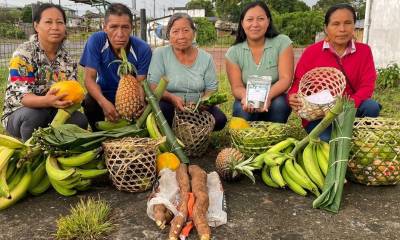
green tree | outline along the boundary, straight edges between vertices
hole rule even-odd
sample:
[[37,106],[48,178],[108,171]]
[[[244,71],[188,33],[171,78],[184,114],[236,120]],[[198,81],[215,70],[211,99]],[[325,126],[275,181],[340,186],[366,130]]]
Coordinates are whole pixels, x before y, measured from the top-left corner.
[[32,7],[31,5],[27,5],[22,8],[21,18],[23,22],[27,23],[31,23],[32,21]]
[[247,3],[252,2],[252,0],[242,0],[244,1],[236,0],[215,0],[215,6],[216,12],[218,17],[223,20],[227,20],[235,22],[239,22],[241,12],[243,8]]
[[281,15],[282,20],[282,24],[280,28],[281,32],[287,35],[293,40],[295,44],[302,45],[306,45],[310,44],[314,42],[316,33],[323,31],[323,19],[324,17],[322,12],[318,11],[308,11],[306,12],[300,12],[286,13]]
[[300,11],[309,11],[310,9],[303,1],[295,0],[267,0],[266,2],[269,7],[274,9],[280,13],[284,13]]
[[214,43],[217,39],[217,35],[216,30],[213,24],[205,18],[195,18],[194,21],[196,25],[197,30],[196,37],[196,41],[200,46]]
[[191,9],[205,9],[205,16],[208,17],[215,16],[213,9],[213,6],[211,1],[207,0],[191,0],[186,4],[186,8]]
[[330,6],[340,3],[348,3],[350,4],[354,1],[350,0],[318,0],[318,1],[314,6],[314,8],[320,10],[324,12],[326,12]]

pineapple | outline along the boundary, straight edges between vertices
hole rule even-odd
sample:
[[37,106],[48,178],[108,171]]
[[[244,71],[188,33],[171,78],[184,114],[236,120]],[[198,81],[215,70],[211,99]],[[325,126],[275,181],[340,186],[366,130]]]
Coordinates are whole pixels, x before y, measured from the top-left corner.
[[118,74],[120,78],[116,94],[115,105],[117,111],[121,116],[121,117],[130,121],[139,118],[143,112],[145,107],[145,96],[143,88],[140,83],[136,78],[131,75],[133,72],[137,73],[137,71],[133,64],[131,64],[128,60],[124,49],[122,47],[121,52],[122,61],[117,59],[121,63],[118,69]]
[[237,164],[243,161],[244,161],[244,155],[238,150],[234,148],[226,148],[219,152],[217,156],[216,161],[216,170],[220,177],[226,181],[233,181],[237,179],[241,175],[238,171],[234,169]]

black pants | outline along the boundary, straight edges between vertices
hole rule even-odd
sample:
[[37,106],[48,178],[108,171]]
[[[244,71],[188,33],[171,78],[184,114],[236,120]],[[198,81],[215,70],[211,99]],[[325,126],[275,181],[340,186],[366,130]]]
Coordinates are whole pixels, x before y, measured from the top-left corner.
[[98,131],[98,130],[95,125],[95,123],[99,121],[103,121],[105,118],[103,110],[94,98],[89,94],[88,93],[85,97],[84,101],[82,103],[83,109],[86,116],[91,127],[92,131]]

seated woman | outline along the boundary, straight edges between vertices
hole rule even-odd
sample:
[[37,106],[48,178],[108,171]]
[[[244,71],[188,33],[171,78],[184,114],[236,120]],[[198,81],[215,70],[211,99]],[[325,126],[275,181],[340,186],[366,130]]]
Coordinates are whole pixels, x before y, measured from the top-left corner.
[[[347,4],[338,4],[329,8],[325,16],[325,30],[326,36],[325,40],[316,43],[305,49],[296,67],[295,75],[293,84],[288,93],[288,101],[293,110],[297,111],[303,106],[297,94],[300,80],[305,73],[317,67],[334,67],[342,71],[346,78],[346,83],[345,94],[349,96],[354,102],[357,109],[356,117],[378,117],[380,110],[380,105],[375,101],[370,99],[373,93],[376,79],[376,72],[372,54],[369,46],[362,43],[355,42],[353,38],[354,34],[356,17],[355,11],[353,7]],[[321,121],[317,120],[309,122],[303,120],[303,125],[308,133]],[[321,140],[328,141],[330,140],[331,126],[320,135]]]
[[[290,86],[293,77],[294,59],[292,41],[286,36],[277,32],[274,27],[270,10],[264,2],[259,1],[248,4],[241,13],[235,44],[229,48],[226,54],[226,68],[228,77],[235,100],[233,107],[233,116],[244,118],[251,121],[265,121],[285,123],[291,111],[287,103],[285,93]],[[260,108],[255,108],[247,104],[246,97],[246,85],[250,75],[266,76],[270,76],[272,80],[272,85],[266,100],[264,106]]]
[[[167,26],[167,37],[171,43],[167,46],[162,47],[155,49],[150,65],[148,79],[154,88],[159,82],[161,78],[165,76],[169,82],[167,88],[160,101],[160,107],[169,124],[172,125],[175,109],[185,112],[185,106],[195,103],[202,97],[207,97],[217,90],[218,85],[214,63],[211,56],[205,51],[194,46],[193,43],[196,29],[193,21],[190,16],[184,13],[175,13],[170,19]],[[223,129],[227,120],[225,115],[217,106],[213,106],[205,109],[212,114],[215,119],[215,123],[214,132]]]
[[[24,141],[30,138],[34,130],[40,127],[46,127],[52,120],[56,113],[58,108],[65,108],[73,104],[71,101],[67,101],[61,100],[65,95],[56,96],[56,91],[48,91],[49,87],[55,82],[59,80],[72,79],[77,80],[77,65],[70,57],[64,46],[64,40],[66,36],[66,18],[64,10],[58,5],[50,4],[45,3],[39,6],[33,16],[35,34],[30,39],[30,41],[21,44],[15,51],[10,62],[8,82],[5,95],[5,100],[2,121],[4,127],[8,133],[15,137],[20,138]],[[87,121],[85,116],[79,112],[75,112],[70,118],[69,123],[74,123],[83,128],[87,128]]]

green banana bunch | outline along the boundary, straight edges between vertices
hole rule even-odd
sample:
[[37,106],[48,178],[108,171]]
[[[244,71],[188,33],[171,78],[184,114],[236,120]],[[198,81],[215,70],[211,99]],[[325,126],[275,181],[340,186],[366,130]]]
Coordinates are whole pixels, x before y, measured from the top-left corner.
[[295,192],[296,193],[302,196],[306,196],[307,194],[307,192],[303,189],[301,185],[299,185],[296,181],[291,178],[286,168],[283,168],[282,172],[282,176],[283,178],[286,182],[289,188]]
[[21,177],[20,181],[17,181],[19,182],[15,184],[12,188],[10,183],[9,187],[10,185],[10,198],[0,197],[0,210],[2,210],[9,207],[14,204],[22,198],[24,197],[29,187],[32,178],[32,174],[31,165],[30,163],[26,163],[28,164],[24,164],[22,168],[26,168],[26,172],[25,169],[21,169],[21,172],[23,172],[23,174]]
[[10,158],[11,158],[15,151],[16,150],[8,147],[1,146],[3,147],[0,147],[0,197],[10,198],[10,189],[7,183],[7,172]]
[[322,189],[324,182],[324,177],[322,172],[321,171],[316,158],[315,147],[315,143],[311,141],[304,149],[303,152],[303,162],[305,170],[307,174],[314,183],[321,189]]
[[29,192],[33,195],[36,196],[40,195],[46,191],[48,190],[51,185],[51,184],[47,175],[46,173],[41,180],[34,186],[31,188],[29,188]]
[[324,176],[326,176],[328,171],[329,161],[329,144],[323,141],[319,141],[315,143],[314,147],[314,151],[315,157],[317,160],[319,166]]
[[261,176],[263,181],[267,186],[275,188],[279,188],[280,186],[272,180],[271,176],[270,175],[270,170],[268,165],[264,165],[261,172]]

